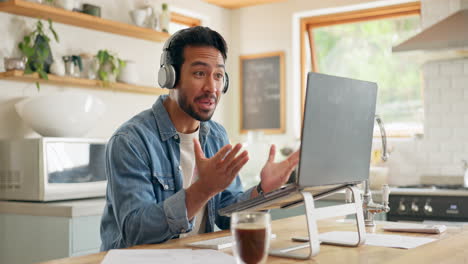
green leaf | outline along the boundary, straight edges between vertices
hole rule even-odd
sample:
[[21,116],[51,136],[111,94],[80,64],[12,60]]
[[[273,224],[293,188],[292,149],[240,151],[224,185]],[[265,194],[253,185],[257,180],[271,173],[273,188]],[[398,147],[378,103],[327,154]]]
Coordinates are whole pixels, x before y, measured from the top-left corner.
[[38,73],[40,77],[41,78],[47,80],[48,80],[48,77],[47,73],[43,70],[39,71],[38,72]]
[[43,50],[43,54],[44,62],[46,60],[49,55],[50,52],[49,49],[45,49]]
[[33,72],[29,66],[28,65],[25,69],[24,74],[30,74],[34,73],[34,70]]
[[101,80],[106,81],[108,80],[108,76],[107,72],[103,71],[99,71],[99,76]]
[[126,66],[126,62],[124,60],[118,59],[120,67],[119,65],[120,70],[121,69],[125,67]]
[[40,90],[40,86],[39,82],[34,83],[36,84],[36,87],[39,92]]
[[52,33],[56,42],[59,42],[59,38],[57,33],[56,32],[53,27],[52,20],[50,19],[48,19],[49,25],[49,29]]
[[32,57],[34,55],[35,51],[33,48],[29,47],[24,47],[24,49],[22,50],[25,56],[30,57]]
[[42,68],[42,64],[37,61],[33,61],[33,63],[32,63],[34,67],[36,70],[36,72],[40,70]]
[[[50,42],[50,38],[46,35],[45,34],[43,35],[42,36],[48,44]],[[44,46],[46,45],[44,44],[43,44]]]
[[37,59],[41,61],[45,61],[43,60],[47,57],[45,55],[46,50],[39,48],[38,48],[35,50],[37,54]]
[[25,44],[25,45],[29,45],[31,42],[31,36],[26,35],[23,39],[23,40]]

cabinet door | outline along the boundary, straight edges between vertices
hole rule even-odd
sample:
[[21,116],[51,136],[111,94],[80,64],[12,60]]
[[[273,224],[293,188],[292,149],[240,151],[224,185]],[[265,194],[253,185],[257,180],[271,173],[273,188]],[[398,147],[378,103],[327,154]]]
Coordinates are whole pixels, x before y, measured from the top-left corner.
[[101,242],[100,235],[100,226],[101,216],[100,215],[96,216],[88,216],[76,217],[72,218],[72,256],[94,253],[98,252],[100,247]]
[[62,217],[0,214],[0,263],[12,263],[19,264],[40,262],[53,259],[69,257],[70,255],[69,239],[70,229],[70,218]]

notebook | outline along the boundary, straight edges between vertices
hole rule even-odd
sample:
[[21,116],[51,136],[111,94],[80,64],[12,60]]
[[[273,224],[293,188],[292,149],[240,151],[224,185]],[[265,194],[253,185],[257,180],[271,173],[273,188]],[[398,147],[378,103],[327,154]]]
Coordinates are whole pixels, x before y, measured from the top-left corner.
[[316,73],[308,73],[307,86],[301,141],[300,160],[294,178],[286,185],[275,191],[233,204],[219,210],[219,215],[229,215],[236,211],[255,210],[260,210],[297,205],[301,203],[302,199],[300,192],[305,191],[311,192],[315,199],[319,199],[345,188],[349,185],[359,183],[369,178],[369,169],[377,93],[377,84],[372,82],[358,80]]

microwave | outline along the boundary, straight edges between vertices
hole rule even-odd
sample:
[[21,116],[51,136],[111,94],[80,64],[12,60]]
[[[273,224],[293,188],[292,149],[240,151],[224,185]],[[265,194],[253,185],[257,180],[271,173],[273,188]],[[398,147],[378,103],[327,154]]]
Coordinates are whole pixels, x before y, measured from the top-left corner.
[[41,138],[0,140],[0,200],[39,201],[52,201],[105,196],[106,189],[105,160],[105,151],[107,140],[103,139],[69,138],[45,137]]

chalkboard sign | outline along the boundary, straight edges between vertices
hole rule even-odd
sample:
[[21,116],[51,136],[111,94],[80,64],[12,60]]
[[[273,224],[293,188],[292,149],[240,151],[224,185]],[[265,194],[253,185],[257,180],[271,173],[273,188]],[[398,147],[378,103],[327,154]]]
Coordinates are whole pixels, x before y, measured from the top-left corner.
[[259,130],[268,133],[285,133],[285,92],[284,81],[285,77],[284,70],[284,52],[275,52],[271,53],[243,56],[240,57],[240,82],[241,86],[240,101],[240,132],[244,133],[250,130]]

